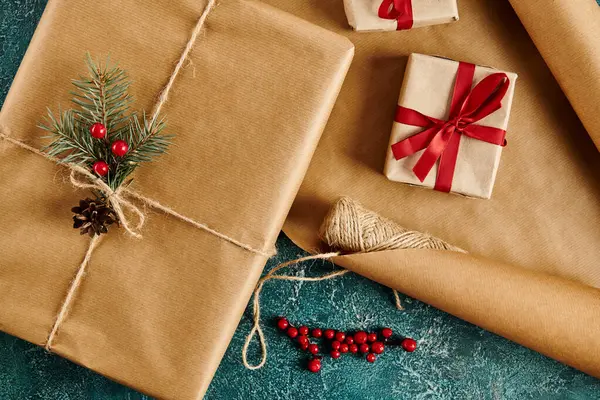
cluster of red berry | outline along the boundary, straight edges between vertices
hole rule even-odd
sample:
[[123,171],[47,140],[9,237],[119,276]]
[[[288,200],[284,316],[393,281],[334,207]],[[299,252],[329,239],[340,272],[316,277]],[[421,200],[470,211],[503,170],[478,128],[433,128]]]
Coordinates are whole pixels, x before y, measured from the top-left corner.
[[[123,157],[129,150],[129,145],[123,140],[115,140],[111,145],[111,151],[115,156],[119,157]],[[90,128],[90,133],[93,137],[97,139],[102,139],[106,137],[107,131],[106,127],[100,123],[94,123]],[[108,174],[109,170],[109,165],[103,160],[98,160],[93,164],[93,168],[94,172],[100,176],[104,176]]]
[[383,353],[386,345],[400,345],[406,352],[412,352],[416,350],[417,346],[417,342],[411,338],[400,338],[396,340],[392,339],[393,331],[389,328],[382,328],[379,333],[359,331],[352,334],[331,329],[314,328],[311,330],[306,326],[301,326],[297,328],[291,325],[285,317],[281,317],[277,319],[277,325],[280,330],[286,333],[288,337],[295,339],[301,350],[309,352],[312,356],[308,363],[308,370],[315,373],[320,371],[322,358],[320,355],[321,349],[318,344],[310,342],[309,333],[312,338],[324,340],[322,344],[332,358],[339,359],[343,353],[362,354],[366,354],[366,360],[371,363],[375,362],[377,355]]

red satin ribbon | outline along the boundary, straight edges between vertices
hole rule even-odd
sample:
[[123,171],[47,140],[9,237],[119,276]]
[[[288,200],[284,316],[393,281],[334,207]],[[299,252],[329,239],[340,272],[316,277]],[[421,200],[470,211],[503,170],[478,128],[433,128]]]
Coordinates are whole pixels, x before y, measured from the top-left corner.
[[460,62],[453,93],[448,121],[441,120],[424,115],[415,110],[398,106],[395,118],[395,122],[427,129],[413,136],[392,145],[393,156],[398,160],[425,149],[412,171],[422,183],[437,161],[440,160],[437,177],[434,189],[448,193],[451,189],[458,153],[460,140],[462,135],[501,146],[506,146],[505,136],[507,131],[497,128],[473,124],[503,107],[501,103],[509,87],[510,83],[508,76],[503,73],[496,73],[488,76],[479,83],[471,90],[476,65]]
[[404,30],[411,29],[413,25],[413,21],[412,0],[383,0],[378,12],[379,17],[383,19],[393,19],[397,20],[397,30]]

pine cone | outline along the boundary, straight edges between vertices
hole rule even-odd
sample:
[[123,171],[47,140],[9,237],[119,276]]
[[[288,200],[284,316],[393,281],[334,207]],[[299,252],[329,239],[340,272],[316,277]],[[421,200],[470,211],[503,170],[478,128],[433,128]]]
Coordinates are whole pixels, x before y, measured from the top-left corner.
[[73,227],[80,230],[81,235],[87,234],[91,237],[108,232],[108,226],[114,223],[118,223],[118,219],[114,211],[106,201],[100,198],[94,199],[87,198],[84,200],[80,200],[79,206],[71,208],[71,211],[76,214],[72,217],[74,222]]

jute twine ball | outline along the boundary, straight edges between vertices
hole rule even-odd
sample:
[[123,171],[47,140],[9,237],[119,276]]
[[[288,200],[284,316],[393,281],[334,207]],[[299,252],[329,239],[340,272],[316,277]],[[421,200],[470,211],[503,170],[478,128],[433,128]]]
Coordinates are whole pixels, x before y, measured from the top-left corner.
[[365,208],[360,203],[344,196],[333,205],[320,228],[320,235],[323,241],[333,249],[349,253],[371,252],[398,249],[425,249],[448,250],[461,252],[465,251],[429,234],[409,230],[388,219],[383,217],[376,213]]

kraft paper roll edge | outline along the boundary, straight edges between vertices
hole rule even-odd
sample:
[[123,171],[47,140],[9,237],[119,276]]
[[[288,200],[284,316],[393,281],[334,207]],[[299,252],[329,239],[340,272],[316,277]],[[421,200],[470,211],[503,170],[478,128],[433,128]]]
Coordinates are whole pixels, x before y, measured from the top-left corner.
[[513,8],[573,107],[595,144],[600,150],[600,108],[597,103],[600,95],[600,7],[595,0],[575,0],[550,2],[541,0],[509,0]]
[[600,335],[600,290],[561,278],[470,255],[438,250],[411,250],[395,250],[337,257],[334,262],[352,271],[413,297],[462,319],[587,373],[600,378]]

